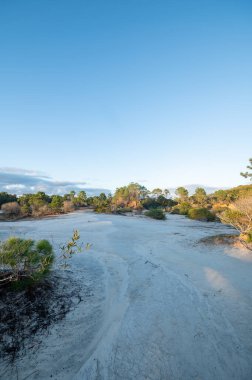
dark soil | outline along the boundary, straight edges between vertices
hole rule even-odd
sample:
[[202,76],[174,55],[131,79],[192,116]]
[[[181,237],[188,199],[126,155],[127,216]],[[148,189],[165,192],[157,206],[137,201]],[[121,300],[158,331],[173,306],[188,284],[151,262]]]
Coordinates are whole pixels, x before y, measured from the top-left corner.
[[8,363],[13,363],[19,357],[25,355],[27,351],[40,344],[43,336],[47,333],[50,326],[63,319],[69,311],[73,310],[82,300],[81,295],[81,285],[70,275],[61,275],[53,274],[40,283],[21,291],[15,291],[10,287],[0,287],[0,356],[5,359]]

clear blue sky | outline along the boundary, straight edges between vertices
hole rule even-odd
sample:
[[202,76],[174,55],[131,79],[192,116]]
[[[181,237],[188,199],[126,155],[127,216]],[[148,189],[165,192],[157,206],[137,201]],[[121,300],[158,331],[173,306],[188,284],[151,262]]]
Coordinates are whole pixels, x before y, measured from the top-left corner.
[[90,187],[114,188],[132,181],[138,181],[150,188],[157,186],[163,187],[194,183],[218,186],[229,186],[247,183],[239,175],[252,155],[252,1],[240,0],[197,0],[167,0],[163,1],[155,0],[42,0],[0,0],[0,123],[1,135],[0,166],[45,172],[55,180],[84,181]]

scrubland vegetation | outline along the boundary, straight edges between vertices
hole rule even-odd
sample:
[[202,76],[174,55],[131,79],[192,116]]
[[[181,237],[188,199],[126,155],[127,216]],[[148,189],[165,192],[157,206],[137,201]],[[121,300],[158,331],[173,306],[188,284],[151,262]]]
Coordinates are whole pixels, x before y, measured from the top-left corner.
[[[219,221],[232,226],[240,232],[240,238],[250,249],[252,244],[252,185],[240,186],[226,190],[219,190],[210,195],[202,188],[198,187],[193,195],[189,195],[188,190],[183,187],[178,187],[175,192],[176,196],[172,199],[168,189],[156,188],[150,191],[145,187],[137,183],[130,183],[129,185],[117,188],[113,196],[102,193],[98,196],[88,197],[85,192],[81,191],[77,194],[73,191],[63,196],[57,195],[50,196],[41,191],[35,194],[25,194],[19,197],[5,192],[0,193],[0,204],[3,218],[34,217],[71,212],[76,209],[91,207],[98,213],[115,213],[120,214],[133,213],[142,213],[148,217],[160,220],[166,219],[165,213],[184,215],[191,219],[210,222]],[[12,237],[0,244],[0,259],[1,271],[0,284],[5,284],[9,282],[32,282],[40,280],[50,271],[54,261],[54,255],[52,245],[46,240],[36,241]],[[75,232],[70,242],[61,247],[63,253],[62,258],[66,267],[66,260],[70,258],[78,247],[77,242],[80,236]],[[240,174],[247,178],[251,178],[252,158],[247,168],[249,171]]]
[[55,195],[49,196],[43,192],[39,192],[35,194],[25,194],[19,197],[6,193],[0,193],[0,202],[2,213],[1,215],[2,219],[14,219],[26,217],[40,217],[66,213],[87,207],[91,207],[96,213],[113,213],[117,214],[136,213],[143,213],[147,216],[156,219],[165,219],[165,212],[176,214],[184,215],[192,219],[203,221],[220,221],[231,225],[240,231],[242,239],[250,242],[251,236],[251,213],[252,185],[239,186],[228,190],[219,190],[211,194],[207,194],[203,188],[198,187],[193,195],[189,195],[188,190],[183,187],[176,188],[175,197],[171,197],[168,189],[163,189],[156,188],[151,191],[137,183],[130,183],[129,185],[117,188],[113,196],[102,193],[98,196],[87,197],[85,192],[81,191],[77,194],[73,191],[63,196]]

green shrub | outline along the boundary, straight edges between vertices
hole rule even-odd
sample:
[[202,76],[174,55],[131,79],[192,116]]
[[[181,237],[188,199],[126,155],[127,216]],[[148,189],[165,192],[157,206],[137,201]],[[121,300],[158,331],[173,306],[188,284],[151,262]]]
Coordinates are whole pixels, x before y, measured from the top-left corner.
[[247,241],[248,243],[252,243],[252,231],[251,231],[247,233]]
[[145,215],[151,218],[159,220],[162,220],[166,219],[166,218],[165,214],[163,210],[159,208],[160,209],[152,209],[146,212],[145,211]]
[[15,237],[11,237],[0,244],[0,259],[1,281],[2,284],[10,282],[15,282],[28,284],[38,281],[48,273],[54,261],[54,255],[52,245],[46,240],[35,241],[30,239],[23,239]]
[[190,219],[198,220],[203,221],[214,221],[215,219],[215,215],[208,210],[209,209],[203,208],[191,208],[190,210],[189,208],[188,214],[187,214]]
[[105,204],[106,205],[99,205],[94,208],[94,211],[97,213],[110,213],[111,210],[109,206]]
[[191,204],[188,202],[181,202],[181,203],[176,205],[173,207],[171,212],[172,214],[187,215],[188,212],[191,207]]
[[183,202],[179,204],[179,214],[182,215],[187,215],[191,207],[190,203],[186,202]]
[[115,211],[116,213],[121,214],[125,213],[132,212],[132,208],[128,207],[119,207],[121,208],[117,208]]

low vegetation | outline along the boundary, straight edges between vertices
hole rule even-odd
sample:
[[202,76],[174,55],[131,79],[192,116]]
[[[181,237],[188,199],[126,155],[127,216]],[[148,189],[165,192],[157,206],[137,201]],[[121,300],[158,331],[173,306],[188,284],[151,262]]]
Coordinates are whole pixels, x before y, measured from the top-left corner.
[[[36,284],[46,277],[50,273],[55,260],[55,255],[51,243],[47,240],[35,241],[31,239],[24,239],[17,237],[9,237],[6,241],[0,242],[0,287],[10,285],[14,288],[19,289]],[[61,254],[58,259],[57,264],[59,268],[69,268],[69,260],[78,252],[82,252],[82,246],[79,242],[80,237],[79,232],[75,230],[70,240],[60,246]],[[87,243],[86,247],[87,249],[91,246]]]
[[157,209],[152,209],[146,212],[145,213],[146,216],[151,218],[159,220],[163,220],[167,218],[166,217],[164,211],[162,209],[156,208]]
[[[57,261],[55,257],[51,243],[46,240],[35,241],[31,239],[24,239],[17,237],[11,237],[0,243],[0,355],[8,361],[13,362],[22,353],[26,353],[26,346],[33,347],[38,345],[41,337],[41,333],[54,323],[60,320],[81,301],[81,287],[70,272],[64,276],[59,274],[59,270],[63,268],[69,268],[69,260],[78,252],[82,251],[82,246],[79,242],[80,236],[77,230],[75,230],[70,240],[64,244],[60,246],[61,254]],[[90,244],[85,247],[89,248]]]
[[35,194],[25,194],[19,197],[3,192],[0,193],[0,205],[4,216],[10,219],[22,218],[27,217],[37,217],[46,216],[70,212],[83,207],[87,206],[87,196],[85,192],[81,191],[77,194],[73,191],[63,196],[57,195],[53,195],[49,196],[43,192],[38,192]]
[[[183,215],[195,220],[210,221],[218,220],[231,225],[240,231],[242,239],[250,242],[252,234],[252,228],[248,221],[251,215],[251,209],[244,211],[244,204],[249,203],[249,199],[252,198],[252,185],[240,186],[226,190],[219,190],[211,194],[207,194],[204,188],[198,187],[193,195],[189,195],[187,188],[179,187],[175,190],[176,197],[172,199],[168,189],[154,188],[151,192],[145,187],[137,183],[132,182],[129,185],[117,188],[114,195],[102,193],[97,196],[88,197],[84,191],[81,191],[77,194],[73,191],[63,196],[57,195],[49,196],[43,192],[39,192],[35,194],[25,194],[19,197],[4,192],[0,193],[0,202],[2,213],[2,218],[36,217],[70,212],[77,209],[85,207],[92,207],[96,213],[109,213],[124,214],[134,211],[139,213],[144,212],[146,216],[152,217],[156,219],[163,219],[165,215],[164,212]],[[252,179],[252,159],[250,159],[247,167],[247,171],[240,175]]]
[[35,241],[30,239],[23,239],[15,237],[11,237],[0,244],[0,285],[4,285],[10,283],[21,286],[23,284],[30,284],[38,281],[51,271],[50,270],[54,261],[54,255],[52,245],[46,240]]
[[251,247],[252,239],[252,196],[248,197],[240,198],[230,205],[233,206],[220,214],[220,218],[222,222],[228,224],[232,226],[240,232],[240,238]]
[[215,216],[212,212],[205,208],[190,208],[187,215],[191,219],[202,221],[213,221],[215,220]]

